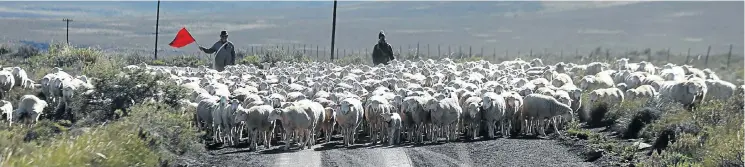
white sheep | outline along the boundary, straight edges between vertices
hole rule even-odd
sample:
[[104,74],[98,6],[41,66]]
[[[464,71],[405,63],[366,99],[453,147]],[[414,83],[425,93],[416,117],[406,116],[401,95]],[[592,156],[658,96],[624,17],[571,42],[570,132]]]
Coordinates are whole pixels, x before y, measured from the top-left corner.
[[11,102],[3,100],[0,100],[0,117],[5,116],[8,122],[9,122],[9,126],[12,126],[13,120],[13,107]]
[[474,97],[470,97],[463,101],[463,104],[461,104],[463,113],[463,120],[464,124],[468,124],[468,128],[467,130],[468,134],[471,134],[471,139],[476,139],[479,134],[481,121],[482,119],[481,104],[482,98],[476,96],[472,96]]
[[274,129],[274,121],[269,118],[270,113],[275,109],[269,105],[263,105],[255,106],[245,109],[238,105],[236,109],[235,120],[236,123],[241,123],[245,129],[247,129],[250,137],[249,140],[251,149],[256,150],[259,141],[264,144],[265,150],[272,146],[270,140]]
[[279,120],[281,121],[284,132],[287,136],[285,139],[285,146],[282,150],[288,150],[290,147],[292,139],[291,134],[295,134],[294,136],[298,138],[297,143],[298,141],[299,149],[305,149],[306,144],[310,148],[311,130],[316,121],[313,117],[314,113],[305,111],[305,106],[301,106],[296,103],[284,108],[277,108],[272,111],[269,116],[270,120]]
[[401,118],[398,113],[392,112],[394,113],[383,113],[379,114],[383,117],[384,122],[386,122],[386,124],[388,131],[388,144],[390,145],[399,144],[400,142],[400,134],[402,127],[402,122]]
[[456,139],[458,127],[460,127],[460,118],[462,114],[462,110],[458,104],[457,95],[453,94],[449,97],[441,100],[431,99],[426,103],[425,109],[430,111],[431,115],[431,120],[432,124],[437,128],[435,129],[440,129],[438,134],[434,134],[430,135],[432,142],[435,142],[437,137],[442,136],[446,136],[446,141],[453,141]]
[[639,98],[652,98],[657,96],[657,92],[653,86],[649,85],[642,85],[636,88],[625,90],[625,97],[623,97],[627,100],[633,100]]
[[362,104],[359,99],[352,98],[348,98],[341,101],[339,105],[339,111],[335,112],[336,121],[341,129],[342,134],[344,141],[345,146],[353,145],[355,142],[355,138],[356,130],[362,121],[365,114]]
[[734,94],[737,88],[734,84],[731,83],[726,81],[720,80],[707,79],[705,81],[707,89],[706,95],[705,99],[708,101],[717,100],[726,100],[732,97]]
[[30,83],[27,81],[31,81],[28,77],[26,71],[19,67],[13,67],[12,72],[11,72],[13,76],[15,81],[16,81],[15,86],[19,86],[23,88],[27,88],[29,87],[28,85],[33,83],[34,82]]
[[[526,132],[532,131],[534,122],[538,125],[534,126],[537,127],[540,134],[546,136],[545,131],[543,127],[545,126],[544,119],[554,120],[553,118],[556,116],[560,116],[568,118],[571,118],[571,114],[572,110],[569,106],[557,101],[554,97],[538,94],[531,94],[523,98],[522,112],[520,120],[525,120],[525,123],[522,129]],[[554,126],[555,130],[558,134],[558,127]],[[556,121],[553,125],[557,125]]]
[[619,104],[623,102],[624,100],[624,92],[617,88],[604,88],[606,89],[601,89],[593,90],[588,96],[590,104],[591,104],[601,103],[609,106],[614,106]]
[[690,108],[699,103],[703,101],[706,96],[708,88],[705,83],[689,80],[684,81],[668,81],[663,84],[659,90],[660,98],[673,101],[682,104],[690,109]]
[[[505,99],[500,95],[492,92],[488,92],[482,95],[482,99],[483,119],[487,126],[488,131],[487,132],[489,138],[494,138],[495,136],[494,132],[495,132],[497,122],[500,124],[500,131],[503,136],[506,136],[507,129],[505,129],[505,121],[509,122],[512,120],[506,117],[506,106]],[[509,125],[511,123],[506,123]]]
[[[11,72],[7,71],[0,71],[0,95],[2,95],[8,93],[14,87],[16,82]],[[4,98],[2,97],[0,97],[0,98]]]
[[37,97],[33,95],[25,95],[21,97],[18,103],[18,107],[13,114],[13,118],[12,122],[18,122],[22,117],[23,119],[26,115],[30,121],[34,123],[37,122],[43,111],[48,105],[46,101],[42,100]]

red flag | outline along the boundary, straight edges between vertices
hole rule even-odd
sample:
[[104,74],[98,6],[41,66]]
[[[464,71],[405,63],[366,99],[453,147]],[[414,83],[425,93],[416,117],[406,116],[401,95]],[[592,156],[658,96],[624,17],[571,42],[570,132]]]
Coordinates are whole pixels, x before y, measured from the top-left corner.
[[191,35],[186,29],[184,26],[177,34],[175,38],[169,45],[176,48],[180,48],[187,45],[192,44],[190,43],[195,42],[195,40]]

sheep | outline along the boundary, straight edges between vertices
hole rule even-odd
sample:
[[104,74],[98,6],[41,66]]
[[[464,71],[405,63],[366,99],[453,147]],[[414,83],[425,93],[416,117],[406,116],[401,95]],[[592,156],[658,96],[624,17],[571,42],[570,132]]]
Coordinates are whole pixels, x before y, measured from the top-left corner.
[[463,123],[469,123],[467,132],[471,135],[471,139],[476,139],[479,134],[481,121],[482,119],[481,104],[482,98],[475,96],[470,97],[463,101],[463,104],[461,104],[463,113]]
[[[210,98],[208,99],[200,100],[197,106],[197,109],[194,118],[195,124],[199,129],[203,130],[207,130],[209,135],[211,131],[212,133],[212,125],[213,119],[212,115],[213,111],[217,108],[219,99],[214,98]],[[208,125],[211,128],[207,128]]]
[[[16,82],[11,72],[5,71],[0,71],[0,95],[3,95],[9,92],[14,87]],[[0,98],[4,98],[5,97],[0,97]]]
[[642,85],[638,87],[631,89],[625,91],[625,96],[623,97],[627,100],[633,100],[639,98],[652,98],[656,97],[658,93],[657,92],[651,85]]
[[386,124],[388,131],[388,145],[400,144],[400,134],[402,126],[402,122],[401,118],[398,113],[392,112],[394,113],[380,113],[380,114],[383,118],[384,122],[386,122]]
[[357,99],[353,98],[348,98],[341,101],[338,112],[335,112],[336,121],[340,128],[344,141],[344,145],[348,147],[351,144],[355,144],[355,136],[356,130],[362,121],[363,117],[365,114],[361,101]]
[[721,80],[706,79],[705,82],[707,89],[705,98],[707,101],[720,100],[726,100],[730,98],[735,92],[737,87],[733,84],[729,82]]
[[561,87],[566,84],[571,84],[573,83],[571,77],[568,75],[563,73],[559,73],[561,74],[557,74],[551,81],[551,84],[555,87]]
[[294,103],[294,104],[284,108],[275,108],[269,115],[269,120],[280,120],[284,129],[285,135],[288,135],[285,139],[285,146],[282,150],[289,150],[292,139],[291,134],[295,134],[298,139],[299,149],[305,149],[306,144],[310,148],[310,140],[312,139],[311,134],[311,130],[316,127],[312,127],[315,123],[314,113],[306,111],[305,108],[310,106],[302,106],[306,104],[298,103]]
[[333,108],[329,107],[325,107],[324,109],[325,113],[325,118],[322,123],[321,121],[320,128],[322,132],[323,132],[325,141],[326,143],[330,142],[334,128],[336,125],[336,112]]
[[13,116],[13,107],[11,102],[3,100],[0,100],[0,118],[4,116],[9,123],[9,126],[12,126]]
[[212,117],[212,123],[213,141],[220,143],[224,142],[223,138],[224,136],[223,131],[225,130],[226,126],[226,121],[222,120],[224,119],[225,112],[227,112],[229,105],[226,97],[222,96],[224,97],[219,97],[219,99],[216,107],[214,107],[211,113]]
[[697,104],[703,101],[706,96],[708,88],[705,83],[694,81],[689,80],[685,81],[668,81],[663,84],[660,89],[659,94],[661,99],[670,100],[674,102],[679,103],[685,106],[689,109],[691,109]]
[[520,127],[520,110],[523,104],[523,97],[518,94],[514,92],[505,92],[500,95],[504,98],[505,104],[505,117],[510,120],[508,126],[509,124],[508,129],[513,130],[515,130]]
[[495,136],[494,132],[496,128],[496,123],[500,123],[500,131],[503,136],[506,136],[506,130],[504,127],[506,121],[508,122],[512,120],[506,118],[506,106],[505,99],[501,95],[490,92],[486,92],[482,97],[482,101],[483,119],[486,123],[488,131],[488,138],[494,138]]
[[399,113],[402,118],[404,122],[405,128],[409,131],[410,139],[415,142],[420,143],[424,142],[423,134],[429,129],[431,120],[430,112],[424,108],[431,97],[421,96],[411,96],[403,99],[403,104]]
[[[546,119],[552,120],[551,119],[556,116],[560,116],[568,118],[571,118],[571,114],[572,110],[569,106],[557,101],[554,97],[538,94],[531,94],[523,98],[522,111],[520,121],[525,120],[525,124],[523,127],[524,131],[529,131],[533,129],[532,125],[534,121],[537,122],[540,134],[545,136],[544,124],[543,120]],[[554,126],[555,132],[560,134],[557,126]],[[556,125],[557,123],[553,124]]]
[[[373,146],[378,140],[383,141],[385,135],[383,131],[384,122],[383,122],[381,117],[377,116],[383,113],[390,113],[391,106],[388,101],[382,96],[373,96],[367,101],[367,105],[365,108],[365,119],[369,126],[369,131]],[[381,133],[379,137],[378,133]]]
[[580,80],[579,88],[583,90],[593,90],[605,88],[610,88],[615,86],[613,83],[612,79],[608,76],[602,75],[593,75],[591,76],[586,76]]
[[274,128],[274,120],[269,120],[269,114],[275,109],[270,105],[263,105],[255,106],[245,109],[238,105],[236,109],[235,120],[233,120],[237,123],[241,123],[242,127],[248,130],[249,135],[250,149],[255,150],[257,149],[258,142],[260,141],[264,144],[265,150],[272,146],[271,145],[270,141]]
[[47,101],[42,100],[37,97],[33,95],[23,95],[19,101],[17,108],[12,115],[14,120],[11,122],[16,122],[28,115],[28,119],[33,123],[36,123],[41,115],[43,111],[48,105]]
[[446,135],[446,142],[455,140],[456,138],[457,131],[460,126],[460,118],[462,114],[462,110],[458,104],[457,96],[452,92],[450,97],[441,100],[433,99],[429,99],[426,104],[424,108],[431,113],[430,117],[433,125],[439,127],[439,135],[432,134],[430,140],[435,143],[437,137],[441,135]]
[[15,81],[16,81],[15,86],[19,86],[23,88],[28,88],[28,85],[34,83],[30,83],[27,81],[31,81],[28,77],[26,71],[19,67],[13,67],[12,72],[11,72]]
[[624,100],[624,92],[617,88],[604,88],[606,89],[601,89],[593,90],[588,96],[591,104],[599,103],[603,103],[606,105],[613,106],[622,103]]

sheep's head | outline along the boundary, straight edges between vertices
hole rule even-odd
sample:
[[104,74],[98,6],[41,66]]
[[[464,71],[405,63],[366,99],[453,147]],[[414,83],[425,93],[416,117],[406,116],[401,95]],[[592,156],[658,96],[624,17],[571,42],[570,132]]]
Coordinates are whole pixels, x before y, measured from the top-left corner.
[[276,108],[269,113],[268,119],[273,121],[274,120],[281,120],[282,116],[282,113],[286,112],[287,109],[285,108]]

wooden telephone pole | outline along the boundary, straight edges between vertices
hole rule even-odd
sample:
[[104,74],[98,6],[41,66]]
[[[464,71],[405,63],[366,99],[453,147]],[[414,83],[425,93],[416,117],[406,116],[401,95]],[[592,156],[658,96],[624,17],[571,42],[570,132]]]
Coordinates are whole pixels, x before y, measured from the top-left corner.
[[334,0],[333,15],[332,31],[331,48],[330,52],[331,50],[330,60],[333,61],[334,59],[334,52],[335,34],[336,20],[336,16],[337,2],[338,1]]
[[158,0],[157,5],[156,23],[155,38],[154,55],[154,59],[158,60],[158,36],[159,18],[159,14],[160,0]]
[[74,21],[71,19],[66,18],[62,20],[66,22],[66,41],[69,46],[69,26],[70,22]]

